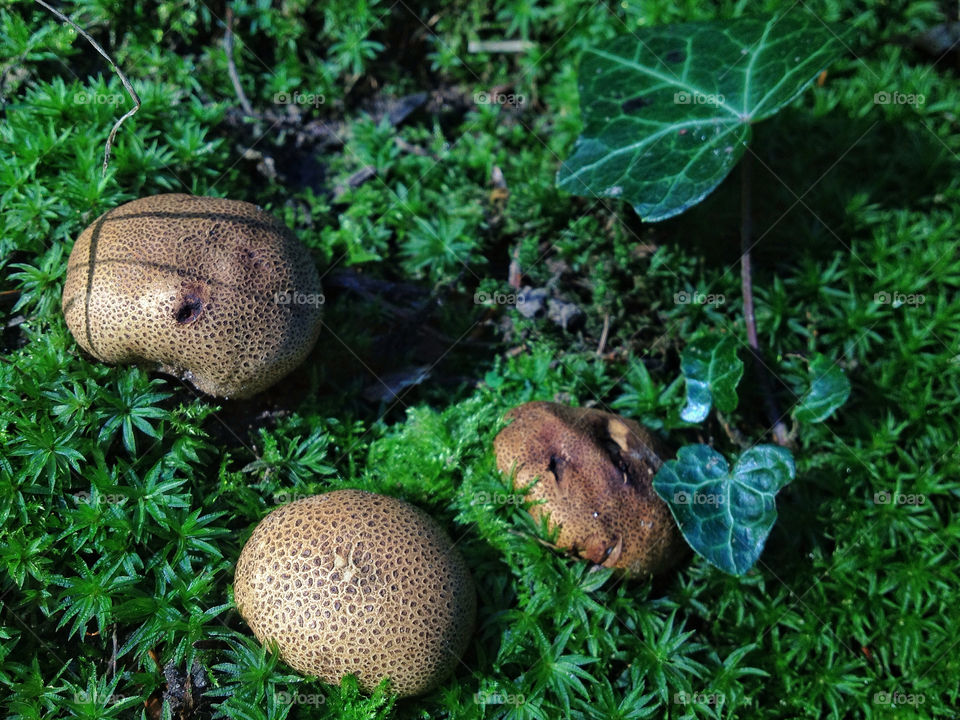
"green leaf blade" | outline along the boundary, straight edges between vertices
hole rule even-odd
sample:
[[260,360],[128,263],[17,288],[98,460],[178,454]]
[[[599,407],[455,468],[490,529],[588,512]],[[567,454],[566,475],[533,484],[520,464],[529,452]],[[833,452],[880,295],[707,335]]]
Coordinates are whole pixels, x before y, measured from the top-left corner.
[[643,28],[583,54],[579,75],[584,128],[572,154],[558,171],[556,186],[575,195],[621,197],[631,203],[642,219],[652,222],[667,219],[704,200],[740,160],[751,137],[751,123],[769,117],[795,98],[843,48],[839,35],[821,22],[799,12],[773,18],[744,18]]
[[794,416],[798,422],[818,423],[825,420],[846,402],[851,390],[850,383],[842,369],[826,356],[818,354],[811,360],[809,370],[809,386],[794,410]]
[[732,335],[720,336],[704,336],[693,341],[684,348],[681,357],[681,371],[685,380],[687,393],[685,405],[681,411],[681,417],[685,422],[698,423],[706,419],[713,404],[722,412],[729,412],[735,409],[738,403],[736,390],[744,371],[744,365],[737,355],[737,341]]
[[743,575],[757,562],[776,517],[775,495],[796,476],[792,454],[783,447],[762,444],[745,452],[731,470],[725,458],[708,446],[700,444],[681,448],[676,459],[665,463],[655,477],[653,483],[655,491],[668,505],[683,535],[692,548],[709,562],[725,572],[735,575]]

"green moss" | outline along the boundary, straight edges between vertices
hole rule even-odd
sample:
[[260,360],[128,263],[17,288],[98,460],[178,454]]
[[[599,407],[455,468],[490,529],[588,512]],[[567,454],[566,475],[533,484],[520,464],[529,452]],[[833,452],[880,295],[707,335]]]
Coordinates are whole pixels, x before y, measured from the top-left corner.
[[[40,7],[21,0],[0,8],[0,632],[0,709],[8,717],[154,717],[143,705],[175,701],[170,682],[195,668],[197,717],[597,717],[886,717],[882,693],[902,693],[900,715],[951,718],[957,705],[957,524],[960,294],[956,111],[960,97],[956,75],[909,44],[910,36],[945,19],[937,3],[816,2],[822,18],[856,25],[862,42],[810,92],[757,131],[756,255],[757,317],[770,358],[819,352],[838,359],[854,385],[850,400],[833,421],[803,428],[797,438],[798,479],[779,497],[780,517],[757,569],[738,581],[697,559],[656,582],[627,582],[554,553],[495,467],[489,446],[508,407],[533,398],[598,404],[638,418],[675,446],[698,440],[733,449],[720,424],[691,429],[679,420],[678,348],[698,328],[740,328],[735,180],[681,219],[647,228],[626,207],[565,196],[553,187],[554,172],[579,131],[575,68],[579,50],[636,26],[761,10],[741,3],[462,2],[453,5],[233,2],[238,76],[261,121],[240,118],[222,47],[223,21],[207,8],[178,3],[72,3],[64,7],[114,54],[145,102],[119,131],[107,179],[100,178],[104,139],[130,101],[102,58]],[[107,367],[80,355],[59,313],[59,295],[71,242],[99,213],[136,196],[171,191],[221,195],[258,202],[294,227],[326,274],[327,329],[309,361],[267,398],[249,404],[213,403],[175,382],[132,367]],[[469,652],[449,683],[428,697],[395,703],[385,688],[368,699],[348,680],[337,688],[294,676],[254,641],[230,604],[233,565],[252,526],[277,503],[337,487],[360,487],[406,498],[436,514],[462,547],[480,588],[480,623]],[[527,284],[552,287],[586,313],[583,325],[566,332],[545,318],[521,319],[511,307],[474,305],[474,292],[510,292],[506,270],[515,253]],[[727,421],[755,439],[767,430],[758,399],[749,387]],[[383,100],[427,90],[428,100],[397,126],[384,119]],[[470,40],[531,41],[524,53],[469,53]],[[722,306],[677,305],[676,292],[724,293]],[[875,92],[923,93],[923,105],[875,105]],[[495,91],[522,97],[516,108],[475,103]],[[276,95],[298,93],[324,102],[284,105]],[[494,167],[503,173],[509,197],[492,195]],[[278,120],[295,108],[312,131]],[[347,179],[366,166],[375,174],[356,188]],[[779,398],[786,409],[797,400],[785,386]],[[596,353],[606,316],[604,356]]]

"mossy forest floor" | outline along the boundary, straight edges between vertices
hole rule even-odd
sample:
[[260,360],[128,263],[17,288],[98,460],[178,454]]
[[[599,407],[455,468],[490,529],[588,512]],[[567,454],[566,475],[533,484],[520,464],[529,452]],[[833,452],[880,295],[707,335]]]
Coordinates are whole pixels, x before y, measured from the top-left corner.
[[[105,136],[130,103],[110,66],[82,39],[33,2],[6,0],[0,10],[0,714],[12,718],[686,718],[952,718],[960,705],[960,523],[955,512],[960,495],[960,214],[958,54],[930,55],[914,42],[925,29],[957,17],[950,3],[829,0],[804,4],[816,16],[854,28],[856,41],[824,80],[755,132],[755,283],[763,353],[787,367],[812,351],[838,359],[854,386],[849,402],[827,423],[803,427],[796,439],[797,479],[778,496],[779,518],[756,569],[738,580],[695,558],[653,582],[626,582],[543,548],[522,506],[492,501],[507,493],[490,451],[504,411],[525,400],[546,399],[605,407],[638,419],[673,445],[707,441],[729,455],[738,450],[716,419],[696,428],[680,422],[679,350],[694,331],[714,325],[744,336],[739,288],[737,177],[678,219],[645,226],[624,203],[568,196],[553,187],[556,170],[580,131],[575,69],[581,51],[637,26],[785,9],[791,3],[472,0],[431,4],[369,0],[231,2],[237,75],[255,115],[242,112],[223,47],[224,3],[69,1],[59,5],[111,53],[143,98],[143,108],[120,128],[107,177],[100,173]],[[309,248],[325,280],[325,329],[309,360],[275,388],[249,401],[217,401],[142,368],[105,366],[79,353],[58,307],[70,248],[80,231],[101,212],[140,195],[183,191],[254,201],[287,223]],[[430,696],[402,701],[298,678],[261,648],[232,607],[233,566],[253,525],[280,502],[344,486],[402,497],[430,511],[458,542],[480,587],[478,630],[456,674]],[[528,319],[507,304],[478,304],[479,295],[509,295],[511,266],[554,307]],[[754,442],[769,438],[760,399],[748,373],[738,409],[724,419]],[[521,52],[473,52],[470,42],[522,40]],[[876,104],[877,92],[923,95],[923,104]],[[677,303],[675,294],[723,294],[724,304]]]

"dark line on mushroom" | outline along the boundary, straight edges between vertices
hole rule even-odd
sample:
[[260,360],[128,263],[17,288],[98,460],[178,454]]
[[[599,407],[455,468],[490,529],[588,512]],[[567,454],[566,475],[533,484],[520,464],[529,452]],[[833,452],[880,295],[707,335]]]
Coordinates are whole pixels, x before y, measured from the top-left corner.
[[88,256],[87,281],[86,279],[84,306],[84,330],[89,348],[92,355],[97,356],[98,354],[95,349],[90,328],[90,304],[93,287],[93,276],[96,268],[95,257],[97,250],[98,242],[98,238],[102,228],[106,221],[110,211],[102,214],[94,223],[92,230]]

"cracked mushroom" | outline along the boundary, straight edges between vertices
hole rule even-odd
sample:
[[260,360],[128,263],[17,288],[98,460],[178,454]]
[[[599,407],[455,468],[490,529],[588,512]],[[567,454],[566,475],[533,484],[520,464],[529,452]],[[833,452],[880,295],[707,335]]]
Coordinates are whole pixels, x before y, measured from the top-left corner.
[[548,402],[530,402],[512,409],[506,417],[513,422],[500,432],[493,443],[499,470],[512,475],[514,488],[526,492],[528,500],[539,501],[529,509],[535,520],[547,516],[549,527],[558,529],[557,545],[599,565],[619,569],[631,576],[661,573],[675,563],[686,548],[667,505],[654,492],[651,481],[662,463],[656,440],[633,420],[594,409],[579,408]]

